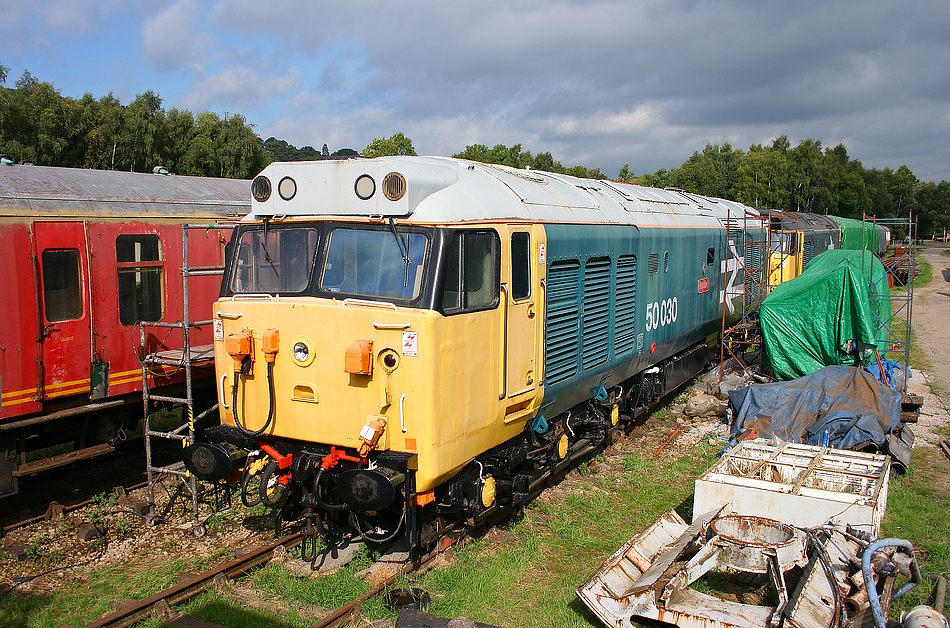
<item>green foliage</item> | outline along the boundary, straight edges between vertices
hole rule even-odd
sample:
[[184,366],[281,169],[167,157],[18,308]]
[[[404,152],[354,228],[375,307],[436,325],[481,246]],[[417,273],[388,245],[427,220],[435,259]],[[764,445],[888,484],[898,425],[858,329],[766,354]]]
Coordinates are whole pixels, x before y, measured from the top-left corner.
[[318,152],[312,146],[305,146],[298,149],[284,140],[279,140],[273,137],[271,137],[264,141],[263,147],[274,161],[302,161],[323,159],[329,157],[328,147],[324,143],[324,153]]
[[363,151],[362,156],[369,158],[396,155],[405,155],[414,156],[417,154],[410,139],[406,137],[403,133],[399,132],[387,139],[375,138]]
[[[88,93],[77,99],[62,96],[50,83],[42,82],[26,70],[12,89],[0,86],[0,150],[16,162],[27,162],[41,165],[148,172],[159,164],[178,174],[235,178],[250,178],[270,161],[251,125],[240,115],[220,117],[213,113],[194,114],[174,108],[164,111],[161,96],[150,90],[138,95],[129,105],[124,105],[111,93],[98,99]],[[0,66],[0,85],[6,81],[7,69]]]
[[528,151],[523,151],[520,143],[509,147],[499,144],[489,149],[486,145],[474,144],[468,146],[461,152],[452,156],[456,158],[467,159],[484,163],[499,164],[521,169],[531,169],[555,173],[566,174],[582,178],[603,179],[608,178],[598,169],[589,169],[583,166],[564,167],[560,162],[555,160],[550,152],[540,153],[534,156]]

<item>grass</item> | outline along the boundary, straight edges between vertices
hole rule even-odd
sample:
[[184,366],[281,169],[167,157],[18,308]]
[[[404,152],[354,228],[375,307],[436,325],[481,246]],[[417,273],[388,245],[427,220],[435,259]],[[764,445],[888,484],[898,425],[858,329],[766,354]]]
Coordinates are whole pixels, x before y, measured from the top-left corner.
[[[950,574],[950,496],[947,489],[950,485],[950,463],[936,448],[915,448],[914,453],[914,462],[903,477],[892,477],[882,536],[895,537],[911,541],[915,549],[915,554],[924,574]],[[917,587],[897,602],[895,610],[907,610],[919,604],[928,604],[932,584],[928,582]]]
[[[398,587],[418,586],[431,594],[429,612],[444,617],[461,617],[490,624],[528,628],[547,626],[585,627],[601,625],[575,597],[574,589],[588,580],[610,554],[672,507],[690,520],[694,480],[714,463],[719,446],[706,440],[673,457],[669,449],[657,458],[629,453],[600,457],[585,475],[577,474],[539,497],[499,530],[456,550],[452,564],[398,580]],[[0,626],[56,627],[67,621],[78,626],[109,611],[109,602],[126,597],[140,600],[175,583],[178,573],[200,571],[231,558],[223,554],[202,557],[191,556],[145,566],[119,565],[108,568],[90,567],[77,569],[70,575],[70,587],[55,592],[15,596],[0,602]],[[950,572],[950,464],[935,449],[915,449],[913,465],[905,476],[892,478],[883,535],[911,540],[924,573]],[[301,603],[335,609],[372,586],[355,574],[377,557],[363,552],[354,563],[330,575],[298,579],[277,563],[268,564],[245,579],[247,586]],[[186,614],[234,628],[270,625],[280,628],[302,628],[314,624],[314,618],[292,609],[280,611],[250,605],[226,592],[208,591],[179,607]],[[376,598],[362,604],[362,618],[371,621],[396,615]],[[927,601],[931,586],[925,583],[906,596],[897,605],[903,610]],[[163,625],[155,619],[139,625],[152,628]]]

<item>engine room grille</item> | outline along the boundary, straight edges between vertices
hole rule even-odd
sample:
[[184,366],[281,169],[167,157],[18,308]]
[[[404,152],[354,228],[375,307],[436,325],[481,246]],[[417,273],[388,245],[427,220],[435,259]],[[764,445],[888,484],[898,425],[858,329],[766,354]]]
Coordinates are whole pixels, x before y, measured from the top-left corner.
[[585,370],[605,362],[608,356],[610,307],[610,271],[611,263],[609,257],[589,259],[585,265],[583,333],[583,366]]
[[630,350],[634,347],[635,339],[636,304],[636,278],[637,260],[635,255],[626,255],[618,257],[616,276],[615,329],[615,354],[620,354]]
[[659,257],[658,253],[650,253],[648,257],[648,273],[653,274],[657,272],[659,268]]
[[559,260],[551,263],[547,273],[546,308],[547,316],[545,336],[545,375],[546,383],[553,383],[566,379],[576,373],[578,364],[579,313],[579,278],[580,263],[576,260]]

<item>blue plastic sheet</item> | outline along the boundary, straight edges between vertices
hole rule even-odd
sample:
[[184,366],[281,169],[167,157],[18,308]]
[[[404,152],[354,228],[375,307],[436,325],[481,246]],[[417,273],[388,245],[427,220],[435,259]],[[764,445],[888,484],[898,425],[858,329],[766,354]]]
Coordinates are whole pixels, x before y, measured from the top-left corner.
[[888,388],[864,370],[846,366],[829,366],[809,375],[785,382],[749,386],[728,393],[734,418],[731,433],[731,444],[755,430],[760,437],[777,437],[788,442],[828,446],[841,449],[867,449],[872,445],[882,451],[886,451],[887,435],[901,426],[900,418],[902,394]]

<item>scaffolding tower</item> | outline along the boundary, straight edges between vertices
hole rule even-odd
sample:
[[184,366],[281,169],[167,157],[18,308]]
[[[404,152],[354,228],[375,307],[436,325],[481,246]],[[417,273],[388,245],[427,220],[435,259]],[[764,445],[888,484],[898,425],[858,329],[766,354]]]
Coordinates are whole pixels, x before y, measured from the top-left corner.
[[[890,304],[890,317],[886,320],[876,320],[881,337],[874,339],[878,342],[885,342],[889,348],[886,352],[893,355],[905,370],[909,374],[910,362],[910,339],[912,322],[915,272],[917,268],[916,241],[916,221],[912,210],[908,210],[907,218],[871,218],[864,214],[861,222],[882,226],[893,226],[906,227],[907,246],[896,246],[896,257],[883,261],[887,277],[892,278],[900,273],[894,272],[900,269],[906,270],[906,277],[901,290],[893,290],[891,285],[873,290],[870,298],[874,302],[885,298]],[[904,404],[920,405],[917,399],[908,398],[905,376],[898,389],[905,397]],[[903,322],[902,329],[894,330],[896,322]]]
[[[188,234],[191,229],[212,230],[229,229],[234,225],[216,224],[182,224],[183,263],[182,267],[183,305],[183,319],[173,323],[139,321],[139,353],[142,365],[144,420],[143,436],[145,445],[149,510],[147,522],[152,526],[165,518],[178,498],[190,497],[193,518],[191,524],[193,533],[202,537],[206,532],[200,511],[198,480],[184,466],[182,460],[162,467],[156,463],[153,449],[158,439],[180,441],[183,448],[195,443],[195,424],[218,410],[216,403],[195,417],[194,377],[196,370],[213,370],[213,345],[192,345],[192,332],[200,327],[214,324],[212,320],[190,320],[189,277],[223,274],[224,266],[208,266],[190,267],[189,262]],[[153,406],[158,402],[183,406],[183,423],[173,428],[164,430],[153,425]],[[153,392],[152,382],[158,377],[165,377],[183,371],[184,396],[178,397]],[[166,477],[178,478],[178,487],[161,513],[156,511],[156,487]],[[147,329],[160,330],[164,337],[160,345],[168,347],[172,336],[180,337],[180,347],[151,352],[147,348]]]
[[[720,360],[720,379],[722,375],[722,366],[728,355],[735,359],[745,371],[749,372],[742,355],[749,351],[762,347],[761,331],[757,318],[757,307],[770,291],[769,280],[771,241],[771,219],[761,216],[750,216],[749,211],[744,211],[740,220],[731,216],[731,209],[727,207],[727,253],[724,263],[727,271],[723,278],[723,295],[721,325]],[[740,294],[729,292],[728,271],[729,267],[738,269],[743,273],[741,318],[727,328],[727,313],[730,301]],[[749,234],[761,228],[765,226],[765,239],[757,240]]]

